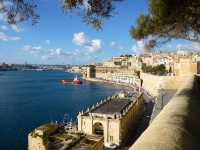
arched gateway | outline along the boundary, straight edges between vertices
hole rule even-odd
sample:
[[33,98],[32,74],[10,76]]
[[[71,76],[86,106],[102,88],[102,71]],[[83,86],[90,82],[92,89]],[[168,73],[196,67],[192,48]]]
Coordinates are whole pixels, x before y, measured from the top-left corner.
[[94,124],[93,127],[93,134],[99,135],[103,135],[104,133],[104,131],[102,123],[98,122]]
[[78,116],[78,131],[79,131],[86,134],[93,135],[99,135],[103,137],[104,144],[108,144],[106,143],[120,145],[126,142],[126,140],[129,136],[130,129],[133,129],[136,122],[137,122],[137,117],[138,119],[141,115],[143,110],[144,102],[142,94],[136,95],[138,94],[133,94],[133,97],[126,97],[125,93],[123,97],[122,95],[112,97],[100,102],[100,103],[85,112],[80,112]]

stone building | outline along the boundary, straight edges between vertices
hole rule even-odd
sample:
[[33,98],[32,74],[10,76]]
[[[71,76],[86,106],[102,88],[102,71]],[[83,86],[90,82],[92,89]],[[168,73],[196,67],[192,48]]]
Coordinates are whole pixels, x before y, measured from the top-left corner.
[[104,138],[104,145],[111,144],[121,145],[125,144],[128,137],[129,137],[130,131],[134,129],[134,125],[135,125],[143,110],[143,106],[144,102],[142,93],[141,95],[136,95],[129,97],[125,97],[121,95],[117,96],[114,96],[98,103],[90,109],[89,109],[85,112],[80,112],[78,116],[78,131],[91,135],[102,135]]
[[46,124],[44,125],[43,125],[39,127],[30,133],[29,132],[28,139],[28,150],[45,150],[49,149],[49,144],[47,140],[47,137],[51,135],[57,131],[58,127],[57,125],[53,124]]
[[200,73],[200,62],[198,61],[194,61],[190,58],[180,58],[178,63],[175,63],[174,66],[174,71],[175,75],[180,76],[185,76],[189,75],[198,74]]
[[86,74],[86,78],[95,78],[96,76],[96,67],[93,65],[89,65],[87,68]]

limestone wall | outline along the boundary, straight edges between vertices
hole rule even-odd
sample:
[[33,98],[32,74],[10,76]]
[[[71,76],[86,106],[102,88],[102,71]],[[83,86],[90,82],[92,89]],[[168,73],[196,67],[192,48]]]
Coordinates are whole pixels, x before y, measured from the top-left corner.
[[28,135],[28,150],[46,150],[45,146],[44,146],[42,138],[38,136],[34,137],[31,133]]
[[140,137],[130,149],[131,150],[200,150],[200,118],[199,120],[200,112],[200,76],[194,76],[187,79],[182,87],[164,108],[158,116],[154,120],[151,124]]
[[143,73],[141,73],[141,79],[143,79],[143,85],[144,89],[148,91],[151,95],[155,96],[159,95],[159,91],[161,88],[167,90],[176,90],[180,88],[178,87],[180,87],[191,77],[189,76],[157,76],[149,74]]
[[134,103],[132,107],[128,112],[121,120],[120,137],[122,146],[124,143],[124,145],[127,144],[128,140],[125,140],[131,137],[132,136],[131,132],[134,132],[137,126],[137,124],[143,112],[144,104],[144,99],[142,94],[139,98],[138,96],[138,100]]

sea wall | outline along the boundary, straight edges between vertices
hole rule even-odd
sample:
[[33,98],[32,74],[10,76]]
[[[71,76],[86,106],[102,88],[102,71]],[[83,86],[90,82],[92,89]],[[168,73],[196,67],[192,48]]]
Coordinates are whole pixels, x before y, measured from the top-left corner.
[[[200,76],[193,76],[191,77],[187,77],[187,79],[182,86],[175,95],[156,118],[155,118],[151,124],[140,137],[130,149],[131,150],[199,150],[200,146],[200,141],[199,143],[200,135],[200,118],[199,120],[200,112],[199,108],[200,104]],[[172,85],[171,86],[172,88],[179,84],[171,80]]]

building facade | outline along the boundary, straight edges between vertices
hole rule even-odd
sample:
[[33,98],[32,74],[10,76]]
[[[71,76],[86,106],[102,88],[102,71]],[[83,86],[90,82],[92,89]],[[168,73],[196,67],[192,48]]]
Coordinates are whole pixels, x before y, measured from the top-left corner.
[[108,144],[112,144],[121,145],[125,144],[128,137],[130,133],[130,131],[134,129],[134,125],[136,124],[138,119],[142,113],[144,104],[143,96],[141,93],[140,95],[134,96],[131,98],[124,97],[120,96],[116,96],[109,98],[104,101],[101,101],[100,103],[83,113],[83,112],[79,113],[78,118],[78,131],[91,135],[93,134],[102,135],[104,138],[104,145]]

